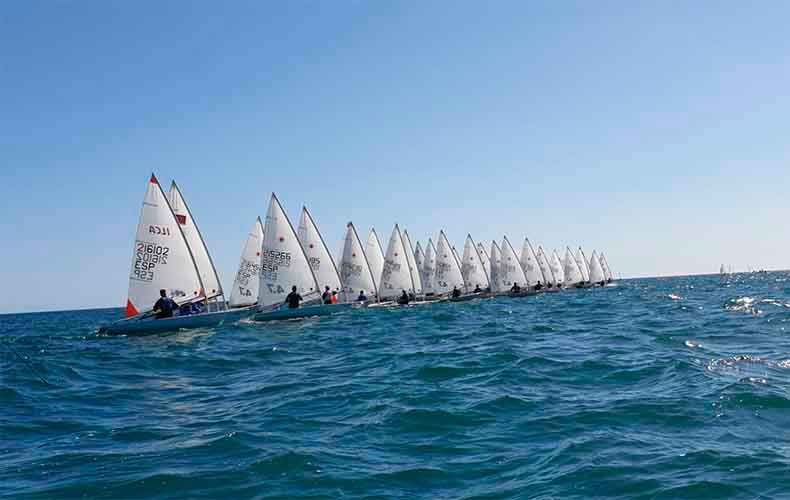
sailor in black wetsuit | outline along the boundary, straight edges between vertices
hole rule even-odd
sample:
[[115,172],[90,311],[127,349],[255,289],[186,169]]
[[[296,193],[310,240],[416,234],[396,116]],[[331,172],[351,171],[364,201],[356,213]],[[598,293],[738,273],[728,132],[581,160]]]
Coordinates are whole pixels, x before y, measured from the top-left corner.
[[534,288],[537,291],[542,289],[543,287],[543,286],[540,280],[538,280]]
[[457,286],[454,286],[452,292],[452,296],[453,298],[457,298],[461,296],[461,293]]
[[410,300],[409,296],[405,290],[402,290],[402,295],[398,298],[397,303],[401,305],[405,305],[408,304]]
[[303,299],[300,294],[297,293],[297,287],[292,285],[292,291],[287,296],[285,301],[288,305],[289,309],[299,308],[300,303]]
[[178,308],[178,305],[171,299],[167,297],[165,289],[160,289],[160,297],[155,303],[153,308],[153,312],[157,314],[154,316],[158,319],[169,318],[173,316],[173,311]]
[[482,289],[480,288],[479,284],[477,284],[473,292],[474,293],[482,293]]
[[331,304],[331,298],[330,287],[326,286],[324,291],[321,296],[323,305],[324,304]]
[[514,283],[511,289],[510,290],[511,293],[520,293],[521,291],[521,289],[519,285],[515,282]]
[[366,301],[368,300],[363,290],[360,290],[359,296],[357,297],[357,301],[362,302]]

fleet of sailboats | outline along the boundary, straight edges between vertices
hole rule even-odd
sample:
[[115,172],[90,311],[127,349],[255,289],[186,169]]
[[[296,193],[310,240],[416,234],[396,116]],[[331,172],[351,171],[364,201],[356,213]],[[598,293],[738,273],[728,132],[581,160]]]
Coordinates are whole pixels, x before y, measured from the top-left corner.
[[[605,255],[594,250],[588,261],[581,247],[574,253],[567,246],[563,261],[555,250],[549,255],[539,245],[536,250],[526,237],[519,256],[506,235],[500,244],[491,240],[490,253],[468,233],[460,255],[443,230],[439,231],[436,246],[430,237],[424,246],[418,241],[415,247],[408,232],[395,223],[384,253],[375,229],[371,228],[363,245],[353,223],[346,224],[343,248],[338,268],[311,213],[303,206],[296,231],[276,195],[272,193],[265,220],[256,219],[244,242],[237,272],[227,299],[208,248],[183,194],[174,180],[166,196],[153,173],[148,182],[136,232],[125,317],[99,330],[108,334],[144,334],[188,328],[210,328],[228,321],[244,319],[264,321],[333,314],[352,305],[375,307],[427,303],[438,300],[461,301],[502,295],[521,296],[562,289],[602,286],[614,280]],[[172,307],[154,306],[161,297],[167,297]]]

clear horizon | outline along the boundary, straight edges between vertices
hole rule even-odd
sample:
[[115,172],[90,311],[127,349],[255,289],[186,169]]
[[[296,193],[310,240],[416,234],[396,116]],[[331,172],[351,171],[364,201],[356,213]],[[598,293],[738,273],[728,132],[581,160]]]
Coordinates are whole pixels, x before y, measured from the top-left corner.
[[395,222],[409,231],[414,245],[445,230],[454,245],[461,246],[467,233],[486,244],[505,235],[515,244],[525,237],[547,249],[582,246],[586,252],[603,251],[618,277],[656,277],[716,273],[722,263],[736,271],[790,268],[790,220],[787,118],[790,114],[790,42],[783,32],[790,6],[777,1],[748,5],[728,1],[712,5],[636,5],[624,2],[503,2],[485,6],[471,2],[348,2],[234,3],[219,10],[209,3],[15,3],[2,6],[0,105],[5,119],[0,122],[0,195],[5,202],[0,221],[6,237],[0,253],[6,287],[0,295],[0,313],[118,307],[125,303],[134,234],[147,180],[153,170],[164,187],[175,177],[199,225],[226,290],[232,283],[244,238],[256,216],[264,216],[271,191],[276,192],[294,225],[303,204],[309,208],[334,256],[339,254],[346,222],[353,221],[363,239],[374,225],[384,245]]

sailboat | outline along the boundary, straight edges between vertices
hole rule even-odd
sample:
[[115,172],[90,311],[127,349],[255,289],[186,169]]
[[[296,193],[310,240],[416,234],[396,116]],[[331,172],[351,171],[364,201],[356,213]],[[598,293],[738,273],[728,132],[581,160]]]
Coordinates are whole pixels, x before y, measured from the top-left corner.
[[[272,194],[265,221],[258,299],[258,312],[252,317],[256,321],[264,321],[326,315],[339,311],[340,304],[321,305],[319,285],[306,252],[276,195]],[[303,298],[305,305],[297,308],[288,308],[284,303],[293,286]]]
[[591,284],[603,286],[606,280],[603,268],[597,254],[595,250],[594,250],[591,256],[589,265],[590,269],[590,280]]
[[546,281],[545,282],[547,286],[543,291],[550,292],[555,292],[559,290],[556,286],[557,282],[544,251],[540,245],[539,245],[536,257],[538,265]]
[[490,288],[489,278],[482,261],[478,247],[469,233],[465,242],[461,266],[462,275],[465,285],[466,293],[464,296],[451,299],[455,301],[466,300],[485,296]]
[[420,242],[418,241],[415,246],[414,255],[415,264],[417,268],[418,272],[423,289],[423,293],[426,293],[425,287],[424,268],[425,258],[425,254],[423,250]]
[[564,285],[567,287],[573,287],[578,288],[583,287],[585,280],[583,276],[581,268],[578,262],[568,247],[566,249],[563,271],[564,273]]
[[192,253],[205,289],[206,301],[210,310],[218,310],[225,307],[223,290],[214,264],[204,240],[183,196],[174,179],[170,186],[169,197],[170,205]]
[[398,299],[404,290],[407,295],[414,296],[415,294],[414,284],[412,280],[412,275],[409,269],[409,264],[402,236],[398,224],[395,224],[389,240],[384,260],[383,269],[380,280],[379,291],[380,300],[385,301]]
[[142,335],[188,328],[214,327],[223,323],[225,311],[208,312],[156,319],[152,310],[154,304],[160,297],[160,290],[164,290],[180,306],[196,303],[205,303],[206,295],[203,281],[181,225],[171,207],[168,199],[154,174],[150,176],[136,231],[129,282],[129,287],[124,319],[100,328],[99,333],[111,335]]
[[564,278],[565,278],[562,260],[560,258],[555,248],[552,253],[551,259],[549,262],[552,272],[555,278],[557,287],[562,287],[564,284]]
[[429,238],[426,246],[425,257],[422,268],[423,270],[422,279],[423,287],[423,291],[428,297],[435,294],[434,286],[436,266],[436,256],[437,252],[433,241]]
[[[512,245],[504,235],[501,248],[502,252],[501,262],[499,268],[499,276],[505,288],[507,288],[509,296],[522,296],[535,293],[529,291],[530,283],[520,263],[516,253]],[[513,292],[512,286],[518,285],[520,291]]]
[[548,279],[543,274],[542,270],[538,264],[537,257],[528,238],[525,238],[522,248],[521,256],[519,261],[528,282],[534,288],[539,282],[543,287],[548,283]]
[[403,243],[407,253],[406,254],[410,272],[414,286],[414,292],[417,297],[423,295],[423,288],[419,271],[414,255],[414,250],[407,230],[404,229],[402,233]]
[[319,230],[307,208],[303,207],[298,228],[298,239],[304,249],[306,256],[318,283],[321,291],[328,290],[338,292],[341,288],[341,280],[337,268],[331,255]]
[[585,285],[589,284],[589,273],[588,264],[585,256],[582,250],[581,246],[579,246],[576,253],[575,258],[581,272]]
[[261,258],[261,251],[263,239],[263,224],[258,216],[249,233],[242,249],[239,266],[231,290],[228,305],[230,310],[226,321],[230,321],[240,319],[248,313],[254,313],[253,309],[257,304]]
[[508,292],[508,288],[504,286],[500,270],[501,270],[502,254],[501,249],[495,241],[492,241],[491,245],[490,260],[490,272],[489,276],[491,288],[491,292],[496,295]]
[[443,230],[440,230],[437,247],[436,264],[434,287],[434,292],[439,295],[449,296],[454,289],[464,291],[464,279],[461,271],[461,267]]
[[371,268],[353,223],[349,222],[347,226],[340,268],[340,277],[342,285],[341,292],[341,301],[346,303],[356,302],[360,291],[364,291],[369,302],[377,301],[378,293],[376,279]]
[[609,283],[613,282],[613,276],[607,260],[603,252],[600,255],[600,259],[604,272],[606,280]]
[[491,275],[490,260],[489,255],[484,246],[482,242],[478,242],[477,245],[477,249],[483,264],[484,269],[489,277],[489,284],[491,280]]
[[385,257],[377,234],[374,228],[371,227],[366,243],[365,250],[365,254],[377,284],[380,288],[380,281],[383,269]]

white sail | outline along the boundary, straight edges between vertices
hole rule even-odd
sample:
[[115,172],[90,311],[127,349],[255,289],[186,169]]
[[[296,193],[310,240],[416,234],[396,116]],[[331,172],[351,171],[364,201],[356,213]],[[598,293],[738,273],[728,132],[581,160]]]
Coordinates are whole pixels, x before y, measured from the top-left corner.
[[600,257],[601,263],[604,269],[605,276],[607,280],[608,281],[612,281],[613,279],[612,273],[607,260],[604,254],[602,253],[601,252]]
[[520,264],[516,253],[506,236],[504,236],[501,249],[502,253],[501,262],[499,268],[499,275],[503,285],[508,289],[514,284],[521,286],[530,286],[534,284],[529,282]]
[[461,269],[467,292],[471,293],[478,287],[483,290],[490,286],[489,279],[481,257],[479,249],[469,234],[465,242],[462,260]]
[[340,299],[344,302],[352,302],[356,300],[360,291],[364,291],[369,300],[374,300],[378,293],[375,277],[371,269],[362,245],[354,226],[350,221],[347,226],[340,268],[342,286]]
[[384,263],[384,254],[377,234],[374,228],[370,228],[365,248],[365,254],[366,256],[377,285],[380,289],[380,279],[383,271]]
[[334,261],[311,215],[306,207],[303,207],[298,228],[298,236],[317,281],[319,285],[319,290],[323,291],[327,286],[333,291],[341,289],[341,279]]
[[296,287],[299,294],[306,300],[314,299],[318,294],[319,286],[300,241],[275,194],[273,192],[266,216],[262,249],[261,271],[258,296],[258,301],[260,308],[283,303],[286,297],[291,291],[292,286]]
[[522,248],[521,256],[519,261],[527,280],[531,286],[536,285],[539,281],[543,284],[547,283],[547,279],[543,274],[538,263],[536,255],[528,238],[525,238]]
[[239,267],[234,280],[229,299],[229,305],[232,307],[241,307],[253,305],[257,302],[257,296],[259,288],[259,281],[261,258],[261,252],[263,240],[263,225],[259,216],[250,231],[242,249]]
[[402,231],[403,244],[406,249],[409,268],[414,286],[415,294],[419,295],[423,295],[423,288],[419,271],[414,255],[414,250],[409,236],[407,230]]
[[564,282],[565,286],[573,286],[586,280],[584,278],[579,264],[568,247],[566,247],[566,251],[563,270],[564,270]]
[[536,255],[538,265],[545,279],[545,283],[547,283],[553,286],[557,285],[557,280],[552,271],[547,258],[544,251],[540,245],[539,246]]
[[489,278],[489,284],[491,281],[491,274],[490,259],[488,253],[485,248],[481,241],[480,243],[477,243],[477,249],[483,264],[483,266]]
[[555,249],[552,253],[550,264],[553,273],[557,283],[561,285],[564,284],[565,276],[563,263]]
[[126,318],[151,310],[160,296],[160,289],[166,290],[169,296],[179,303],[205,298],[204,289],[194,259],[182,230],[156,177],[152,174],[148,184],[136,232],[129,282],[128,297],[125,310]]
[[501,258],[502,252],[498,245],[495,241],[492,241],[490,256],[490,272],[489,277],[490,279],[491,291],[495,293],[499,293],[507,291],[507,287],[505,287],[501,278],[501,274],[500,270],[501,266]]
[[437,246],[436,264],[434,286],[434,292],[438,294],[445,294],[451,292],[453,288],[464,289],[464,281],[460,265],[444,232],[440,230]]
[[584,275],[584,281],[590,281],[590,262],[584,254],[584,250],[582,250],[582,247],[579,247],[579,252],[576,254],[580,262],[582,271],[582,275]]
[[409,268],[408,260],[402,236],[398,225],[396,224],[393,230],[387,247],[379,289],[379,294],[381,298],[397,298],[404,290],[408,293],[414,293],[414,286]]
[[210,299],[216,297],[222,296],[223,292],[221,284],[211,257],[197,225],[176,182],[172,181],[169,193],[170,204],[192,253],[200,275],[205,290],[206,298]]
[[583,281],[589,282],[589,271],[587,262],[582,250],[581,247],[578,247],[575,257],[577,264],[579,267],[583,277]]
[[594,250],[591,256],[589,265],[590,269],[590,283],[599,283],[605,281],[605,275],[596,251]]
[[421,278],[421,282],[424,281],[423,274],[423,270],[425,258],[424,252],[419,241],[418,241],[415,247],[414,257],[417,268]]
[[434,244],[429,237],[425,252],[425,258],[423,264],[423,290],[425,294],[431,293],[435,292],[434,287],[436,264],[436,256],[437,252]]

